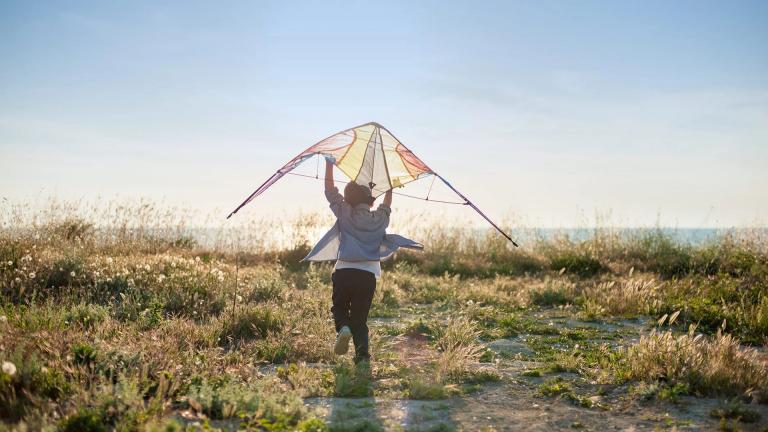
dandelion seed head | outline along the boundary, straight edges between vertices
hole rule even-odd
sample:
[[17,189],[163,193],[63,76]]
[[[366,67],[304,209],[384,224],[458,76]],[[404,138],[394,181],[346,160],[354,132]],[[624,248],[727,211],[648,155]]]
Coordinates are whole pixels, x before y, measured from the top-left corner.
[[16,373],[17,369],[15,365],[11,362],[5,360],[2,364],[2,371],[6,374],[10,376],[14,376]]

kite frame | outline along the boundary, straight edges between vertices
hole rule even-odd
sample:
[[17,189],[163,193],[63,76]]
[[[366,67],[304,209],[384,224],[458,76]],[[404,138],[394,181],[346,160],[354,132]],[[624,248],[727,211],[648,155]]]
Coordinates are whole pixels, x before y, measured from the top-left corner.
[[[376,122],[368,122],[334,133],[319,141],[300,153],[273,174],[252,193],[236,208],[226,217],[229,219],[243,207],[257,197],[286,174],[290,174],[301,175],[290,172],[302,163],[313,156],[321,154],[320,152],[312,153],[302,156],[308,149],[336,135],[342,134],[351,130],[356,134],[355,129],[368,125],[372,125],[386,131],[401,145],[410,153],[415,156],[415,154],[406,146],[388,129],[382,125]],[[426,201],[442,202],[456,204],[462,204],[467,205],[473,209],[516,247],[519,245],[504,231],[463,194],[457,190],[454,186],[420,159],[416,158],[430,171],[422,174],[431,174],[437,177],[449,188],[465,202],[463,203],[447,202],[443,201],[426,199]],[[414,198],[423,199],[418,197],[396,193]],[[390,173],[386,169],[388,178]],[[284,168],[291,166],[288,170]]]

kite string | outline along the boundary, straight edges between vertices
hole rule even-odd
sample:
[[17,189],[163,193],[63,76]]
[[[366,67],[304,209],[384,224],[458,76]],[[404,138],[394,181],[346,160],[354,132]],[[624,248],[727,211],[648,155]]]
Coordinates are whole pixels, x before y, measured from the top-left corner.
[[[427,201],[446,204],[464,205],[468,204],[465,202],[461,202],[438,200],[432,199]],[[417,196],[392,191],[393,194],[410,198],[422,200],[426,200],[424,198]],[[312,176],[298,173],[289,172],[285,174],[296,176],[308,178],[316,178]],[[344,181],[340,180],[334,180],[334,183],[345,183]]]

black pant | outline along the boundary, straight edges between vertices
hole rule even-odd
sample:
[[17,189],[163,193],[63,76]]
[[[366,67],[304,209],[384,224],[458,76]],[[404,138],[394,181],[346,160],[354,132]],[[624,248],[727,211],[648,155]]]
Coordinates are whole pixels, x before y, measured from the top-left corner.
[[369,359],[369,341],[367,319],[376,286],[376,279],[373,273],[366,271],[352,268],[336,269],[332,275],[333,289],[332,299],[333,305],[331,309],[334,318],[335,326],[337,332],[344,326],[349,326],[351,330],[355,347],[355,362]]

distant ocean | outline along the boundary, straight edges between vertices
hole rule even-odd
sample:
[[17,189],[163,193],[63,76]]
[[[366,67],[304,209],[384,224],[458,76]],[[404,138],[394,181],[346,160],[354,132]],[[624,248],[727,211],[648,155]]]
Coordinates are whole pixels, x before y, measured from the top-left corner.
[[768,228],[671,228],[667,227],[655,228],[599,228],[537,228],[515,229],[510,233],[521,242],[527,242],[539,240],[549,240],[566,237],[575,242],[589,240],[597,234],[602,235],[612,233],[624,239],[641,238],[656,233],[660,233],[676,242],[694,245],[699,245],[718,240],[725,236],[731,236],[737,238],[747,237],[764,239],[768,238]]

